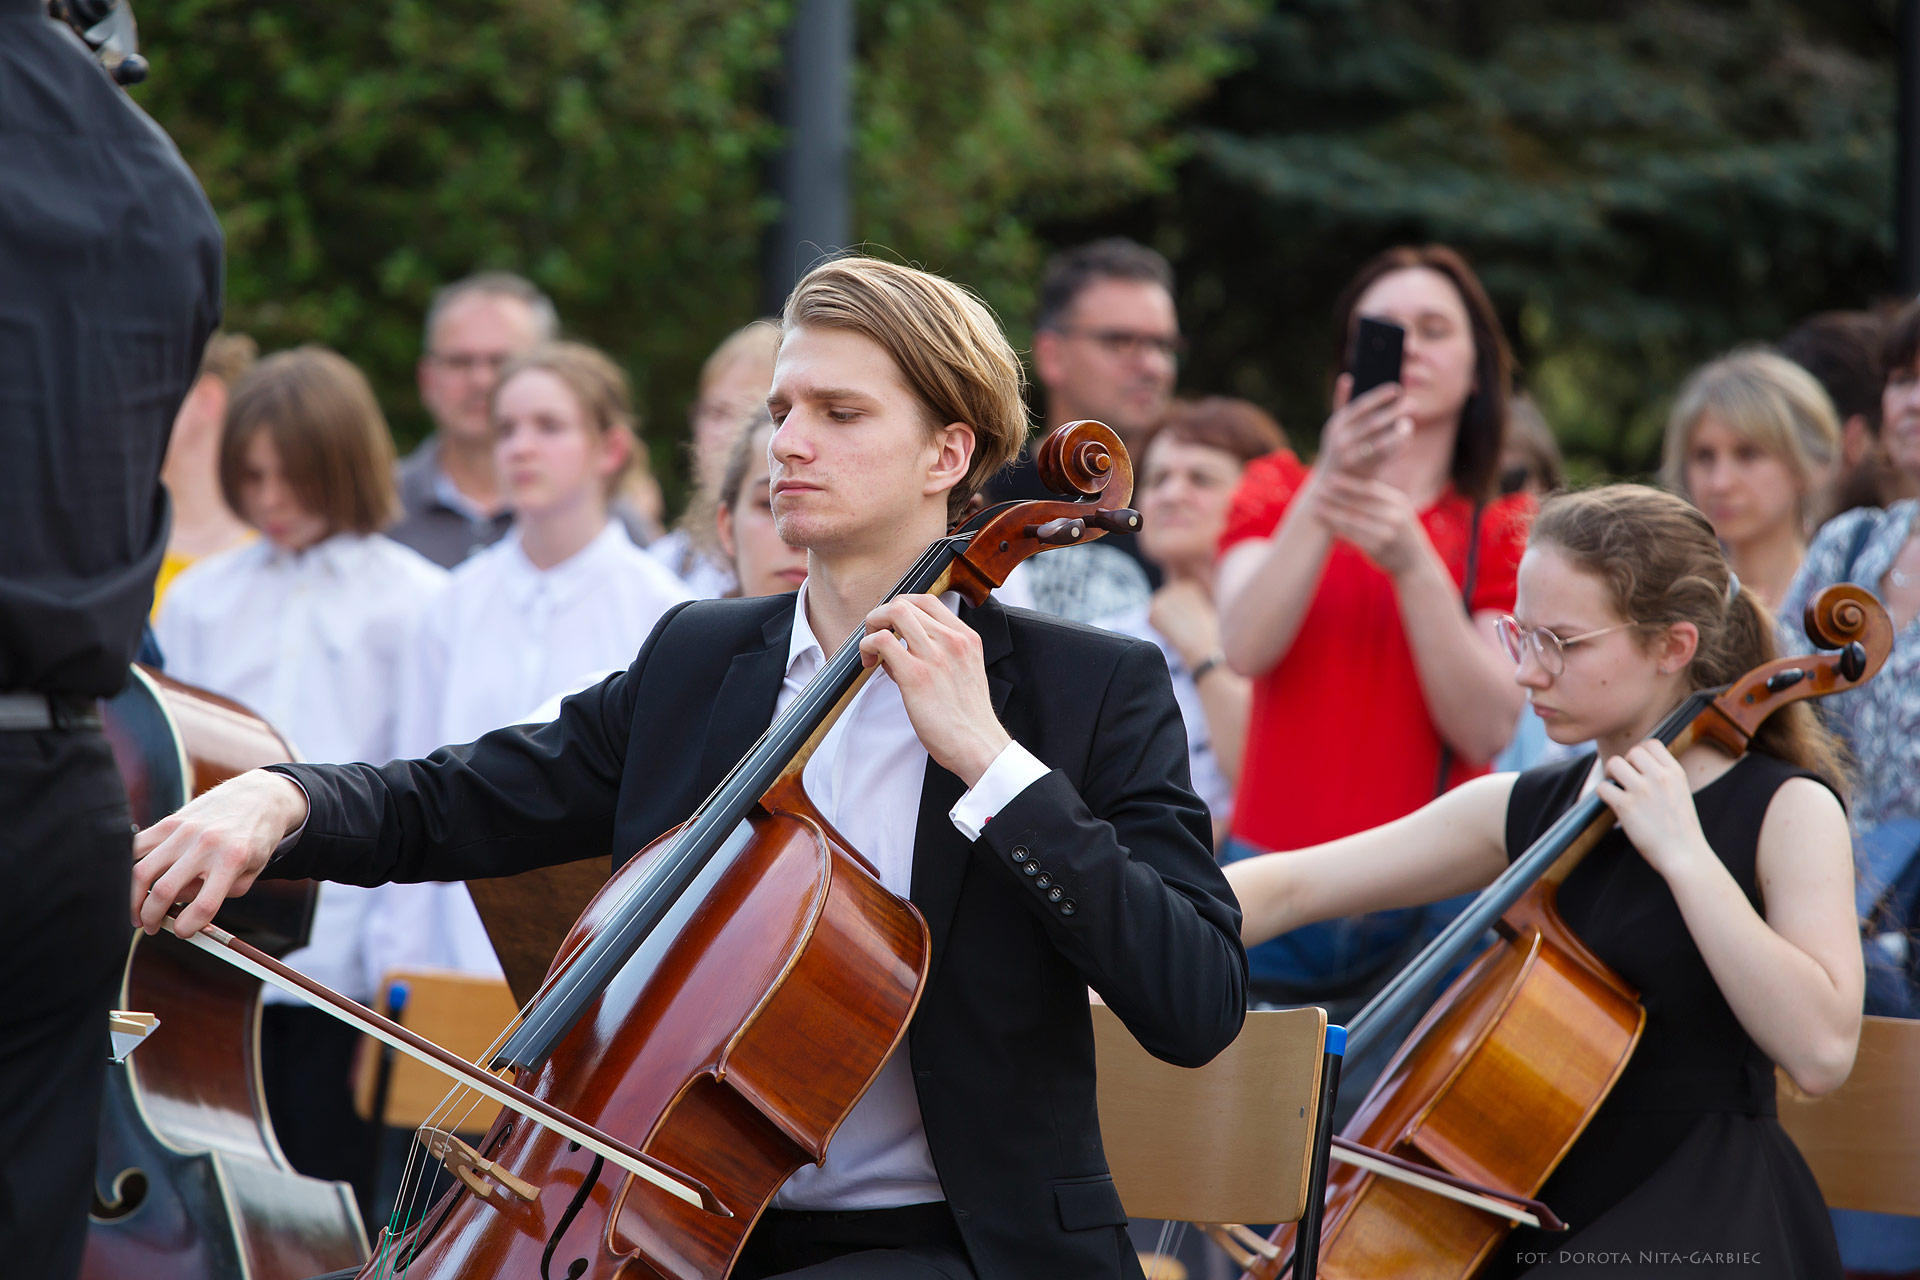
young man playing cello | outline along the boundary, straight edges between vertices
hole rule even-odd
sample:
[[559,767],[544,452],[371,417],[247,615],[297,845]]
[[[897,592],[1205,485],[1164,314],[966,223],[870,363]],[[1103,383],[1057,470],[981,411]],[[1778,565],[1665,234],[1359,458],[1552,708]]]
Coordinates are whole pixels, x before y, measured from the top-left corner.
[[505,729],[423,761],[255,772],[219,788],[138,838],[134,920],[152,932],[176,902],[184,934],[263,873],[373,883],[496,876],[609,848],[620,860],[687,816],[843,638],[864,626],[863,655],[881,666],[806,766],[807,792],[894,892],[912,897],[931,928],[933,967],[906,1042],[842,1126],[824,1162],[791,1177],[748,1242],[734,1276],[1138,1277],[1100,1145],[1086,987],[1096,990],[1148,1049],[1170,1061],[1198,1066],[1234,1039],[1242,1020],[1245,972],[1236,905],[1208,850],[1206,811],[1187,785],[1185,738],[1162,658],[1152,646],[987,603],[955,612],[959,597],[904,596],[875,607],[968,498],[1017,451],[1025,431],[1020,364],[989,313],[972,295],[936,277],[885,262],[851,257],[816,268],[788,300],[772,395],[771,495],[782,538],[809,550],[809,576],[799,595],[684,605],[664,618],[629,670],[568,701],[553,725]]

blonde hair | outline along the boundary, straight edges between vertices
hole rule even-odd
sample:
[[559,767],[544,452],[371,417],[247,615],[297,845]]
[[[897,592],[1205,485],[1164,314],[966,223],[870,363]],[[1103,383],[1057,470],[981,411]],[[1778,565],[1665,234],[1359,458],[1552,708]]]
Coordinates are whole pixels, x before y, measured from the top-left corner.
[[393,471],[395,455],[388,427],[365,375],[338,353],[317,345],[306,345],[259,360],[233,386],[223,426],[218,473],[224,498],[233,511],[244,512],[241,496],[248,444],[256,433],[267,432],[279,456],[286,480],[303,507],[326,522],[329,534],[345,530],[366,535],[388,526],[400,512]]
[[257,342],[246,334],[218,331],[210,337],[204,349],[199,369],[199,376],[213,376],[231,390],[259,358]]
[[547,372],[561,382],[575,399],[588,426],[601,436],[616,435],[624,437],[628,445],[626,462],[606,479],[606,492],[609,497],[618,492],[628,473],[637,467],[646,467],[637,443],[638,423],[632,404],[631,386],[624,370],[606,354],[589,345],[565,340],[541,344],[509,359],[500,370],[489,405],[490,418],[497,407],[501,391],[516,375],[535,370]]
[[704,399],[718,380],[738,366],[751,365],[765,376],[760,380],[769,385],[781,334],[780,326],[770,319],[756,319],[730,333],[712,352],[702,365],[698,383],[698,397]]
[[1802,486],[1802,516],[1814,485],[1816,469],[1830,464],[1839,453],[1840,429],[1831,400],[1817,380],[1802,367],[1773,352],[1752,349],[1734,352],[1697,369],[1683,385],[1670,412],[1664,438],[1662,482],[1675,492],[1692,499],[1685,481],[1686,458],[1694,429],[1702,415],[1709,411],[1737,433],[1786,463]]
[[[1606,584],[1617,616],[1635,622],[1634,633],[1644,641],[1679,621],[1694,624],[1700,640],[1685,672],[1691,689],[1722,686],[1778,656],[1772,617],[1751,590],[1735,587],[1729,564],[1706,517],[1683,498],[1647,485],[1617,484],[1551,495],[1543,500],[1531,528],[1530,545],[1549,544]],[[1839,789],[1846,783],[1844,752],[1805,702],[1797,702],[1778,710],[1763,723],[1752,743],[1757,749],[1809,770]]]
[[972,291],[930,273],[869,257],[849,256],[821,264],[808,273],[789,296],[781,318],[782,336],[800,327],[846,330],[869,338],[890,354],[906,385],[922,403],[930,433],[949,423],[965,423],[974,430],[975,445],[968,474],[948,494],[948,519],[957,519],[990,477],[1013,459],[1026,439],[1028,419],[1024,397],[1025,371],[990,310]]

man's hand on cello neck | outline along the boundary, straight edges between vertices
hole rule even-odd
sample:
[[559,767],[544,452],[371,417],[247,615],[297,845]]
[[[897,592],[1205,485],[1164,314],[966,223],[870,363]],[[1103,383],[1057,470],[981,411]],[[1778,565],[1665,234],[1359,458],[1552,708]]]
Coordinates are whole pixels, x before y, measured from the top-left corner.
[[247,892],[283,840],[306,822],[309,801],[301,787],[282,774],[256,768],[213,789],[135,836],[132,884],[132,923],[150,935],[158,932],[168,912],[181,903],[175,931],[188,937],[209,923],[225,899]]
[[930,757],[972,789],[1012,740],[995,715],[986,679],[980,638],[935,596],[902,595],[874,610],[864,622],[868,633],[861,643],[863,665],[882,664],[899,689],[910,722]]

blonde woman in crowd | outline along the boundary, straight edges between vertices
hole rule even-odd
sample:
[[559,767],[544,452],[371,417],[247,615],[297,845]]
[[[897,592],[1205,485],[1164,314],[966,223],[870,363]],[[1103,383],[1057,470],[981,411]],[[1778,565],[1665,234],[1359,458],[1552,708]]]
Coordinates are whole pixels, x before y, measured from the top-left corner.
[[1682,386],[1670,414],[1665,435],[1662,481],[1693,502],[1709,519],[1742,583],[1772,609],[1779,606],[1805,555],[1815,500],[1827,489],[1839,451],[1839,428],[1830,399],[1812,375],[1786,358],[1766,351],[1739,351],[1700,368]]
[[[397,754],[395,713],[406,652],[422,611],[445,586],[446,571],[379,533],[398,513],[389,430],[364,375],[337,353],[311,345],[263,359],[234,386],[220,443],[219,478],[225,501],[260,536],[254,541],[200,561],[179,574],[155,624],[171,675],[243,702],[279,728],[309,762],[384,762]],[[374,1134],[353,1114],[348,1073],[359,1036],[331,1018],[268,989],[262,1028],[262,1074],[280,1143],[301,1173],[354,1182],[366,1207]],[[322,887],[307,946],[286,957],[290,965],[351,998],[369,1003],[375,997],[364,951],[365,917],[380,891],[333,883]]]
[[690,457],[694,487],[688,506],[675,530],[650,546],[648,551],[685,581],[696,596],[707,599],[736,594],[737,585],[727,564],[728,555],[715,541],[717,493],[741,424],[764,406],[771,381],[780,330],[769,320],[756,320],[730,334],[709,356],[702,369],[696,401],[691,411]]

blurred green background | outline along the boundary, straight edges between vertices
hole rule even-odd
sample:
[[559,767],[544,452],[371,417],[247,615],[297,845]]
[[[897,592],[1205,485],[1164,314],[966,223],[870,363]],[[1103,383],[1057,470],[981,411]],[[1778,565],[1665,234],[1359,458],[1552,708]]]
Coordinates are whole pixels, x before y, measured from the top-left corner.
[[[1326,409],[1334,293],[1365,256],[1397,241],[1446,240],[1479,267],[1517,345],[1522,374],[1582,476],[1650,469],[1667,398],[1689,366],[1741,341],[1774,339],[1805,313],[1883,300],[1892,278],[1895,0],[860,0],[855,92],[854,236],[871,247],[966,282],[990,300],[1024,348],[1038,270],[1048,251],[1100,234],[1130,233],[1173,259],[1190,352],[1182,388],[1245,395],[1269,406],[1308,449]],[[777,210],[767,175],[781,135],[770,113],[788,7],[758,0],[489,0],[266,6],[247,0],[164,0],[139,8],[154,75],[134,96],[177,139],[228,232],[228,322],[271,349],[310,339],[335,346],[369,372],[404,447],[428,430],[412,388],[422,314],[434,286],[483,266],[521,270],[554,295],[569,334],[609,348],[633,374],[656,467],[673,498],[685,493],[681,442],[699,363],[718,338],[757,313],[762,234]]]

